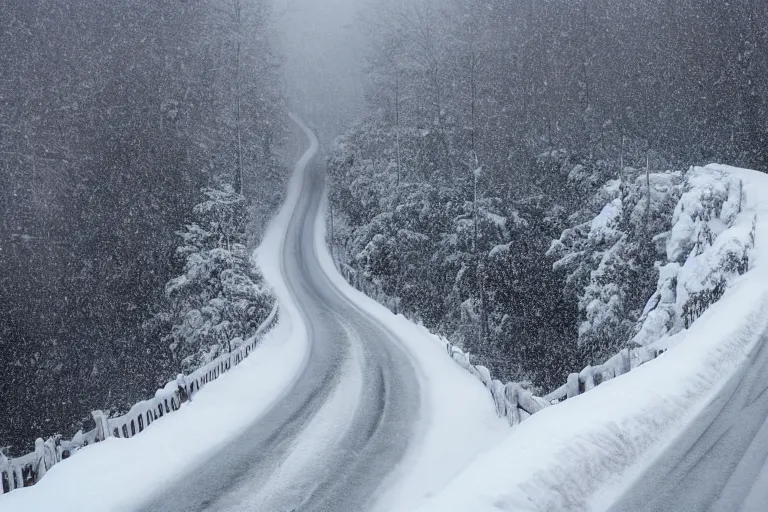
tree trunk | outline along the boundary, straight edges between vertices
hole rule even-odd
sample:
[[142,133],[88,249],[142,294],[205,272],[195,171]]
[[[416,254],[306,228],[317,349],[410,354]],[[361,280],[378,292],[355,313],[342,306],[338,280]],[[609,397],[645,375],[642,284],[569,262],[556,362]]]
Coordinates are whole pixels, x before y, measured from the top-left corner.
[[645,230],[650,236],[649,227],[650,218],[651,198],[650,175],[649,158],[649,150],[646,156],[646,201],[645,224]]
[[400,102],[399,71],[396,70],[395,102],[396,126],[396,141],[397,163],[397,170],[396,187],[399,187],[401,172],[401,161],[400,138],[400,125],[399,118]]
[[235,191],[241,195],[243,191],[242,145],[241,122],[241,86],[240,79],[241,57],[241,7],[240,0],[233,0],[233,5],[235,17],[237,42],[236,47],[235,89],[236,99],[236,121],[237,155]]

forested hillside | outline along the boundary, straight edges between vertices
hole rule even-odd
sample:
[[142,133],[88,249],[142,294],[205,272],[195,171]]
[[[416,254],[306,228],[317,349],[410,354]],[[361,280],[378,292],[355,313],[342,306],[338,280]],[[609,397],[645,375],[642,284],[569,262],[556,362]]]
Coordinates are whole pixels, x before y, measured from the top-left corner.
[[[13,444],[13,453],[27,447],[38,436],[74,432],[77,422],[95,408],[118,409],[152,395],[158,384],[222,348],[223,340],[247,336],[269,309],[270,299],[245,254],[248,214],[257,228],[277,204],[285,177],[273,154],[284,135],[285,112],[279,89],[279,59],[272,46],[267,1],[255,0],[146,1],[130,0],[107,4],[90,0],[1,0],[0,7],[0,351],[3,397],[0,407],[0,444]],[[235,320],[244,308],[254,314],[249,322]],[[193,271],[197,280],[179,281]]]
[[332,244],[339,260],[361,273],[409,312],[471,351],[502,379],[527,380],[549,389],[563,383],[565,376],[620,349],[636,337],[659,278],[658,264],[674,263],[682,256],[665,254],[675,206],[685,190],[681,175],[691,165],[718,161],[768,171],[768,65],[768,4],[759,0],[663,2],[659,1],[559,0],[426,0],[404,4],[381,0],[366,12],[374,42],[368,69],[369,116],[336,141],[328,157],[334,224]]

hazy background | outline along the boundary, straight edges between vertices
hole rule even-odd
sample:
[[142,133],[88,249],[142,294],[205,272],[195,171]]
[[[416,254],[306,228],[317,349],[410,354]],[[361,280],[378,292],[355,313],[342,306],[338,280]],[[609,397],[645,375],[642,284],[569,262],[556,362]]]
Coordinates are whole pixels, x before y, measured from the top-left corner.
[[364,104],[363,89],[363,77],[365,44],[356,10],[360,0],[273,0],[273,11],[285,61],[283,87],[292,109],[317,128],[322,142],[326,143],[346,128],[357,117],[361,115]]

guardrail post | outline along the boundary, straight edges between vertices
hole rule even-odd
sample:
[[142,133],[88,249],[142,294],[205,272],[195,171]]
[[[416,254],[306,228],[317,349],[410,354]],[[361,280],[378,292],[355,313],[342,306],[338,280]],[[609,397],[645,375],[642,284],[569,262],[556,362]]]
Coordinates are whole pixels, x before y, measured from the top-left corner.
[[567,391],[566,398],[571,398],[578,395],[580,390],[579,387],[579,373],[572,373],[568,375],[566,386],[567,384]]
[[626,356],[624,369],[623,373],[628,373],[630,372],[632,368],[631,363],[631,351],[630,347],[626,347]]
[[9,463],[7,458],[0,450],[0,495],[4,494],[5,490],[4,485],[4,480],[8,479],[10,488],[10,480]]
[[188,382],[184,374],[179,373],[176,380],[177,386],[176,394],[178,397],[178,404],[180,408],[181,403],[186,402],[191,400],[191,395]]
[[45,458],[45,444],[42,438],[37,438],[35,441],[35,448],[34,452],[35,456],[35,462],[32,466],[32,473],[31,478],[34,484],[45,475],[47,468]]
[[498,417],[502,418],[506,417],[506,411],[505,388],[501,381],[497,380],[493,380],[491,388],[490,387],[491,394],[495,403],[496,411]]
[[24,486],[23,472],[22,467],[13,464],[12,469],[13,473],[14,481],[12,489],[16,489],[23,488]]
[[46,471],[51,468],[61,460],[60,455],[61,452],[60,447],[60,439],[59,435],[51,438],[46,439],[44,443],[44,460]]
[[592,366],[588,364],[580,373],[580,379],[584,386],[584,392],[589,391],[595,387],[594,376],[594,370]]
[[96,442],[102,441],[106,439],[111,436],[111,432],[109,428],[108,419],[102,410],[96,410],[91,412],[91,414],[95,422],[97,431],[96,436]]
[[519,408],[520,396],[521,389],[518,383],[507,383],[504,389],[504,393],[507,419],[510,426],[518,425],[522,420]]

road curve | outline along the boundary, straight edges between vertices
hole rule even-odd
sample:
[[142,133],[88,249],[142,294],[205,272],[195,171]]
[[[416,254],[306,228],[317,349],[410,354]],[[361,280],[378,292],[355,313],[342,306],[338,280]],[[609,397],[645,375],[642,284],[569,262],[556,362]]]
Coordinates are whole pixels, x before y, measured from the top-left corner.
[[768,484],[765,465],[768,460],[768,332],[766,332],[751,351],[747,359],[721,390],[670,446],[610,508],[610,512],[659,511],[691,512],[697,511],[735,512],[739,511],[764,512],[768,509]]
[[411,361],[393,336],[381,325],[348,300],[334,285],[322,269],[315,251],[316,222],[324,193],[324,168],[314,161],[318,142],[309,129],[296,119],[310,142],[310,147],[296,166],[301,188],[291,219],[286,229],[282,250],[282,276],[309,334],[309,353],[301,374],[279,402],[240,436],[198,467],[192,468],[144,508],[145,512],[253,511],[264,512],[363,512],[372,506],[387,476],[406,453],[420,407],[419,381]]

